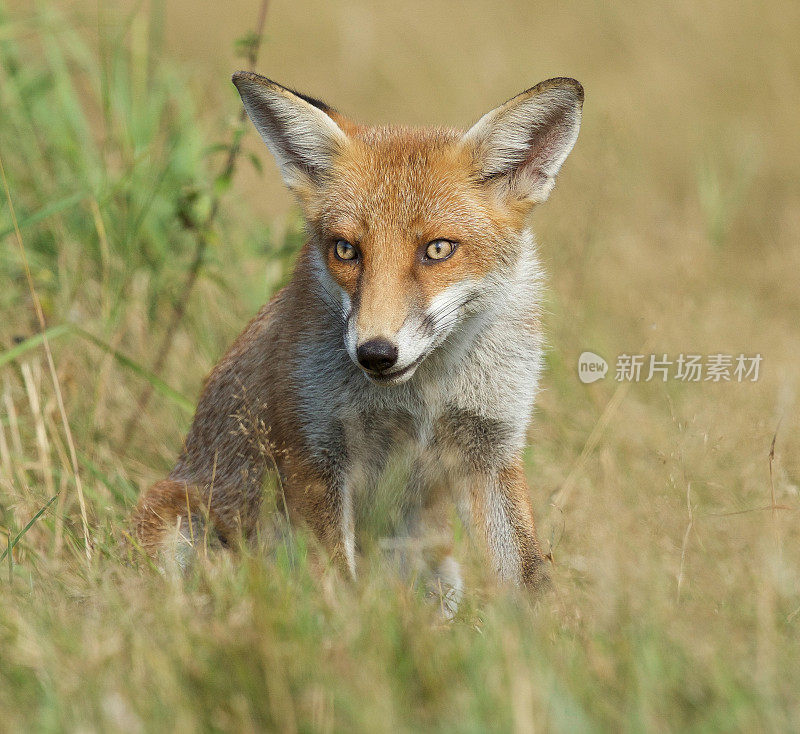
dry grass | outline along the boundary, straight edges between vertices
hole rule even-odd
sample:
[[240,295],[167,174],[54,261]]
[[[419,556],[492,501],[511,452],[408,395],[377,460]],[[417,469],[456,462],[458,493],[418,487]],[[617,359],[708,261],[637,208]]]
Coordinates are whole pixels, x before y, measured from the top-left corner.
[[[49,327],[73,323],[94,335],[90,342],[72,328],[51,332],[50,344],[85,495],[93,558],[86,559],[75,472],[46,353],[30,341],[39,329],[5,198],[0,204],[0,548],[20,538],[0,564],[0,730],[458,730],[791,730],[800,728],[800,576],[798,391],[800,287],[800,139],[796,134],[800,49],[793,38],[800,14],[795,3],[560,4],[534,11],[528,3],[408,3],[390,8],[367,3],[272,4],[260,70],[367,120],[466,124],[491,105],[548,76],[570,74],[588,90],[583,131],[552,198],[533,219],[551,278],[547,302],[550,352],[526,463],[542,537],[552,552],[556,591],[538,604],[494,588],[461,540],[472,587],[455,623],[441,628],[432,609],[369,552],[355,588],[315,574],[302,543],[257,549],[243,557],[214,556],[181,584],[124,557],[116,546],[138,491],[169,468],[189,419],[183,401],[147,371],[192,256],[192,236],[178,222],[187,215],[202,218],[214,195],[210,181],[225,151],[203,152],[227,133],[239,109],[227,75],[237,64],[226,50],[254,24],[257,3],[166,4],[166,42],[158,51],[158,4],[145,4],[124,21],[90,7],[67,23],[52,8],[0,10],[0,149],[34,285]],[[207,261],[162,376],[167,385],[193,402],[205,374],[255,309],[285,278],[300,235],[274,167],[251,135],[245,146],[265,158],[262,176],[247,161],[223,201]],[[758,383],[579,383],[576,356],[588,348],[613,361],[621,353],[762,353]],[[131,443],[122,442],[123,426],[145,384],[157,391]]]

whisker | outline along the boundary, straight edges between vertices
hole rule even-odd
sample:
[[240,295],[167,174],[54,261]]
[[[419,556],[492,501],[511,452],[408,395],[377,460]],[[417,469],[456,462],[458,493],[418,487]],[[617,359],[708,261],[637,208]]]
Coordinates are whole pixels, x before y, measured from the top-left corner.
[[[480,296],[477,294],[471,294],[463,298],[452,300],[435,312],[427,316],[421,323],[420,328],[425,328],[434,322],[441,322],[448,318],[465,306],[477,299]],[[436,327],[434,324],[434,331],[436,331]]]
[[328,301],[321,293],[319,299],[328,312],[335,320],[339,324],[344,326],[347,318],[342,304],[328,288],[322,280],[318,279],[317,281],[323,291],[332,300]]
[[[343,310],[336,305],[335,301],[330,301],[324,297],[320,297],[320,300],[327,310],[333,316],[338,320],[344,321],[345,317]],[[330,293],[328,295],[332,297]]]
[[478,297],[477,294],[470,294],[465,297],[453,299],[438,310],[432,314],[430,314],[433,320],[441,320],[456,311],[460,309]]
[[462,296],[455,296],[441,306],[435,311],[427,314],[423,322],[424,323],[434,319],[438,317],[438,315],[447,310],[452,306],[462,300]]

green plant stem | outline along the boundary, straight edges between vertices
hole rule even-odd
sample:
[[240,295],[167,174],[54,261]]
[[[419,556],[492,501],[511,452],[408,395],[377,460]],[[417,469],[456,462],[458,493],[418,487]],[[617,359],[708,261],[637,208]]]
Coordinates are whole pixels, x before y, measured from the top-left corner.
[[[195,235],[195,252],[179,296],[174,305],[171,317],[158,349],[156,359],[152,367],[152,373],[158,377],[161,373],[174,343],[174,337],[185,316],[190,299],[197,282],[208,247],[208,235],[219,211],[221,195],[215,191],[206,220],[200,226],[189,224]],[[242,140],[247,124],[246,111],[241,107],[238,123],[233,135],[226,160],[217,180],[229,180],[233,175],[241,149]],[[140,418],[146,410],[153,393],[152,383],[143,388],[123,433],[123,445],[128,445],[138,427]],[[262,41],[269,1],[262,0],[254,36],[248,52],[248,66],[251,71],[255,69]]]

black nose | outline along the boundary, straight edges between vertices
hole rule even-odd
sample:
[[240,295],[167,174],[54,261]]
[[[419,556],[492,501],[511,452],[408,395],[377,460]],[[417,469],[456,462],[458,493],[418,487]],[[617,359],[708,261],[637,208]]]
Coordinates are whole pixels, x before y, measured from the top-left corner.
[[388,370],[396,363],[398,356],[398,351],[397,347],[386,339],[379,338],[372,339],[358,346],[356,354],[358,360],[362,367],[373,372],[382,372]]

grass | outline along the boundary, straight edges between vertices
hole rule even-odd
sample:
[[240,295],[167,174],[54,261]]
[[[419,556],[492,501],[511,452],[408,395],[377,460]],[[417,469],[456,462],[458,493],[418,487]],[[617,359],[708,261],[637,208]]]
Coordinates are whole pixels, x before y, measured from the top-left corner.
[[[547,296],[548,366],[525,460],[541,536],[553,559],[554,592],[537,601],[494,586],[463,537],[457,538],[470,589],[455,621],[445,626],[420,592],[391,572],[375,548],[380,518],[365,516],[359,582],[351,585],[315,567],[301,534],[285,545],[265,538],[239,555],[211,554],[184,580],[161,575],[119,546],[139,491],[170,469],[203,378],[257,307],[286,280],[303,233],[295,215],[263,202],[279,177],[264,153],[263,175],[248,157],[261,151],[251,134],[229,190],[216,178],[236,126],[237,102],[221,68],[197,81],[161,36],[157,3],[139,6],[123,17],[66,14],[46,2],[22,11],[0,6],[0,149],[24,249],[45,319],[86,503],[92,554],[87,561],[75,473],[6,197],[0,205],[0,731],[718,731],[786,731],[800,729],[800,488],[799,390],[800,144],[795,133],[800,51],[790,37],[798,12],[791,3],[679,4],[674,8],[565,5],[534,17],[522,2],[491,13],[475,7],[447,50],[439,33],[453,10],[438,2],[418,14],[312,1],[303,21],[276,4],[261,68],[285,80],[368,118],[463,124],[493,103],[551,74],[574,73],[588,89],[584,129],[550,202],[533,217],[551,279]],[[761,377],[754,383],[614,382],[617,354],[718,353],[763,354]],[[217,196],[220,203],[195,289],[162,370],[154,375],[155,353],[195,255],[196,231]],[[587,349],[607,357],[611,376],[590,386],[577,381],[576,357]],[[123,429],[148,384],[156,391],[129,442]],[[333,56],[294,51],[314,39]],[[350,69],[349,92],[330,69]],[[176,4],[195,33],[188,6]]]

